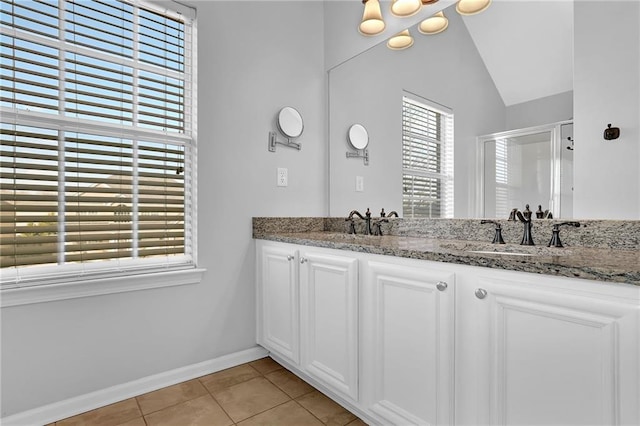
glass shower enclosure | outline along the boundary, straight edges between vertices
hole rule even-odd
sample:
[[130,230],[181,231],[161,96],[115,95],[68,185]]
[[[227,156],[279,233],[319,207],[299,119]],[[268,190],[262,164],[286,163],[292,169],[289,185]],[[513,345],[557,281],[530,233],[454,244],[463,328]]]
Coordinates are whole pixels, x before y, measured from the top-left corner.
[[477,211],[479,217],[504,219],[508,218],[512,209],[524,210],[526,205],[535,213],[540,206],[541,210],[551,212],[554,218],[571,218],[573,214],[573,121],[564,121],[551,124],[507,131],[478,137],[477,184]]

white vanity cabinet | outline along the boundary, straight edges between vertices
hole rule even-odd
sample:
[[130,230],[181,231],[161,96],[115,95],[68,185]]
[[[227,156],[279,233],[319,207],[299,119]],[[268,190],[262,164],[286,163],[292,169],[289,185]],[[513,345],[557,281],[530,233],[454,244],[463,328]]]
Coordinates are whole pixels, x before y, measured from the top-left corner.
[[358,400],[358,260],[345,254],[337,255],[317,251],[300,249],[300,315],[301,347],[301,367],[307,374],[320,381],[336,392],[354,400]]
[[331,250],[264,241],[257,241],[258,269],[257,279],[258,285],[258,343],[301,370],[336,393],[354,401],[358,399],[358,262],[356,258],[348,256],[348,252],[341,252],[337,255]]
[[639,358],[640,340],[638,287],[503,271],[495,271],[472,268],[478,272],[458,285],[457,360],[457,424],[516,425],[640,425],[640,383]]
[[435,268],[432,263],[393,258],[387,260],[365,260],[361,288],[362,334],[362,374],[361,383],[363,404],[379,419],[381,424],[394,425],[424,424],[439,425],[453,424],[454,354],[454,321],[455,277],[454,273]]
[[586,425],[640,425],[640,287],[636,286],[353,252],[258,240],[257,244],[258,268],[258,341],[297,374],[373,425]]
[[257,272],[257,340],[260,345],[295,364],[299,363],[300,342],[299,337],[299,290],[297,260],[298,252],[295,246],[279,244],[274,244],[258,241]]

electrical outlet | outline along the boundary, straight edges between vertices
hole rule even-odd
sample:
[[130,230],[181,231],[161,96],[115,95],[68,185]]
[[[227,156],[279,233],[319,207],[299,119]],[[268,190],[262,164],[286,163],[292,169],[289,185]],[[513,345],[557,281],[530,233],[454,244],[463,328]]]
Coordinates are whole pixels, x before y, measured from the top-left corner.
[[356,189],[355,187],[356,192],[363,192],[364,190],[364,180],[363,176],[356,176]]
[[286,168],[277,168],[277,186],[280,187],[284,187],[288,186],[288,169]]

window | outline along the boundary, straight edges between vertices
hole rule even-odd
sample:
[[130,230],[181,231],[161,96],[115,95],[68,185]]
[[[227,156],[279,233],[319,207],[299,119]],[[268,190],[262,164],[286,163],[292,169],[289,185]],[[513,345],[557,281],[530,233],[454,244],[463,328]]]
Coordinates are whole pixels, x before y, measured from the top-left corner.
[[435,107],[428,105],[426,101],[420,101],[404,96],[403,101],[402,121],[403,153],[403,217],[408,218],[449,218],[453,216],[453,114],[442,107]]
[[1,225],[0,256],[3,288],[28,285],[58,277],[68,278],[93,273],[143,271],[147,268],[193,267],[195,260],[194,247],[195,139],[193,53],[195,44],[192,11],[188,13],[168,11],[135,0],[0,0],[1,41],[0,102],[1,169],[0,174]]

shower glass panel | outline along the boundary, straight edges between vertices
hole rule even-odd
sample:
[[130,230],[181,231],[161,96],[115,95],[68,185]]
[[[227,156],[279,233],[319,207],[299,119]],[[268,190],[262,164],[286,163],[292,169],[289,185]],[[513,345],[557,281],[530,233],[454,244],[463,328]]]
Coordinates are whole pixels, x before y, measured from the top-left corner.
[[551,125],[510,131],[479,137],[479,212],[481,217],[506,219],[513,208],[523,210],[528,203],[534,213],[540,205],[543,211],[549,210],[555,218],[570,217],[572,206],[573,173],[572,168],[572,151],[565,148],[569,140],[562,141],[563,134],[572,132],[569,123],[558,123]]

